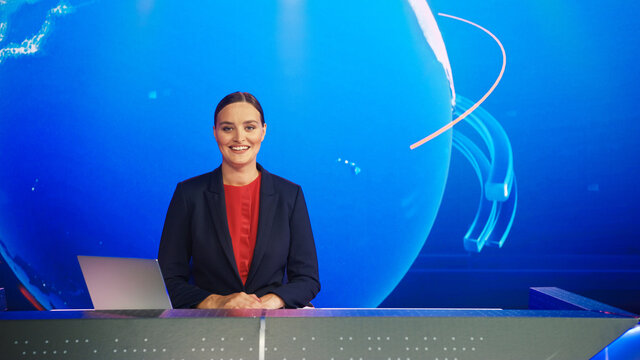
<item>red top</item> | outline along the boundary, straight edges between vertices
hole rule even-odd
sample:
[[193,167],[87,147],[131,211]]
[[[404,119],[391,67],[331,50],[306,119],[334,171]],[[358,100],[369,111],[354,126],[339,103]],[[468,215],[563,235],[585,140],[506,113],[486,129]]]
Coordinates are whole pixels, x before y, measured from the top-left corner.
[[229,231],[231,236],[234,255],[238,271],[244,285],[247,279],[256,243],[259,213],[259,206],[261,174],[254,181],[247,185],[241,186],[224,185],[226,209]]

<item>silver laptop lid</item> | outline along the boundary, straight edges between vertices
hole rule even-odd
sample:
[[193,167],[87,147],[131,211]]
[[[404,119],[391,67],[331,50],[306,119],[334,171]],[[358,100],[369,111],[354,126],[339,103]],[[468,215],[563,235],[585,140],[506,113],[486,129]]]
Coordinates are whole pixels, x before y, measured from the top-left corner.
[[124,258],[88,256],[77,256],[94,308],[100,310],[133,309],[171,309],[172,307],[158,263],[156,259]]

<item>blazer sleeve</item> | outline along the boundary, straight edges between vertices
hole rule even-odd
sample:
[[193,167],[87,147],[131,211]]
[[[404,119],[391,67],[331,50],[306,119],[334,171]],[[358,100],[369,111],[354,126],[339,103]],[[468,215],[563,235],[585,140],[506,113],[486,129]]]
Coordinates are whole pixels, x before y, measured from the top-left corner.
[[287,282],[281,286],[269,291],[279,296],[285,303],[287,308],[297,308],[307,306],[320,290],[318,264],[315,244],[313,236],[307,208],[302,190],[298,185],[298,189],[289,222],[290,228],[290,245],[287,262]]
[[211,294],[209,292],[189,283],[190,273],[190,262],[192,250],[192,239],[190,225],[191,213],[184,192],[183,185],[179,182],[173,195],[167,212],[160,243],[158,255],[158,260],[171,301],[174,308],[185,308],[194,307]]

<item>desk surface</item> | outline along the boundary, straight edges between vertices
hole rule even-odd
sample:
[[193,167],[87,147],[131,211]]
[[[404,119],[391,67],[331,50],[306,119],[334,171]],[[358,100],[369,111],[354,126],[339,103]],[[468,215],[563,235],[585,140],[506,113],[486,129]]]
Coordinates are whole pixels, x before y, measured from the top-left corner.
[[152,310],[75,310],[53,311],[18,311],[0,312],[0,320],[34,320],[77,319],[118,319],[151,318],[226,318],[230,317],[269,318],[306,318],[329,317],[465,317],[514,317],[537,318],[633,318],[625,314],[617,314],[594,310],[589,311],[581,310],[513,310],[491,309],[354,309],[319,309],[247,310],[249,309],[234,310],[214,309],[210,310],[192,309]]

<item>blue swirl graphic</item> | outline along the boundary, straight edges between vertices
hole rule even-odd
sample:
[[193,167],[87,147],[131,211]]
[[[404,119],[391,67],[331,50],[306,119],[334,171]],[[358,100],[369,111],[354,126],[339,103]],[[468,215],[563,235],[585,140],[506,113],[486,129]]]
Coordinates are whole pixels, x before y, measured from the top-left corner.
[[[509,233],[515,217],[517,201],[517,187],[513,165],[513,154],[510,142],[505,131],[495,118],[479,106],[474,112],[467,116],[464,120],[482,141],[488,152],[488,157],[459,127],[453,130],[453,146],[463,154],[473,167],[480,183],[481,195],[477,213],[464,238],[464,246],[467,251],[474,252],[480,252],[485,245],[502,247]],[[475,104],[465,97],[458,95],[454,116],[458,116]]]

